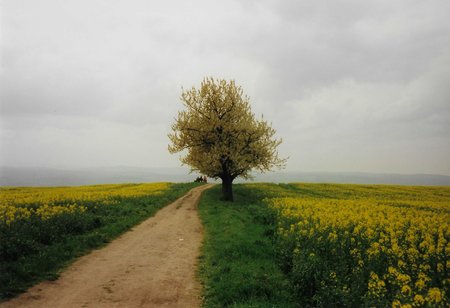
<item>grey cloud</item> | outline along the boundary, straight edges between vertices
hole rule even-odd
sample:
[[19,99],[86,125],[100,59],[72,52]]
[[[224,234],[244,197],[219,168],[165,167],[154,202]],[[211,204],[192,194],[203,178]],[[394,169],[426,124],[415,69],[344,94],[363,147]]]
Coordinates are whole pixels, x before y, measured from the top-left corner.
[[275,93],[274,99],[288,100],[301,94],[305,88],[318,87],[331,84],[340,79],[351,78],[369,82],[383,82],[410,81],[422,73],[433,59],[448,51],[450,40],[448,34],[450,23],[445,15],[445,6],[450,9],[449,5],[441,2],[443,7],[439,8],[428,4],[412,5],[413,3],[404,3],[400,9],[397,3],[385,4],[383,9],[376,9],[375,5],[368,4],[358,1],[340,1],[324,4],[319,1],[306,7],[300,0],[278,3],[279,13],[277,27],[277,31],[261,31],[261,38],[253,49],[262,50],[258,55],[267,65],[271,79],[275,80],[273,88],[267,89],[269,95]]
[[450,6],[448,1],[310,1],[170,1],[160,2],[138,1],[6,1],[2,4],[0,88],[0,163],[6,165],[69,166],[98,165],[176,166],[178,157],[167,154],[167,135],[171,122],[182,107],[179,98],[181,87],[198,86],[203,77],[211,76],[236,80],[251,98],[253,110],[257,115],[264,113],[285,141],[280,149],[282,155],[291,156],[288,167],[292,170],[335,171],[429,172],[450,174],[450,167],[446,155],[450,156],[449,136],[450,132],[449,90],[450,70],[450,21],[447,16]]

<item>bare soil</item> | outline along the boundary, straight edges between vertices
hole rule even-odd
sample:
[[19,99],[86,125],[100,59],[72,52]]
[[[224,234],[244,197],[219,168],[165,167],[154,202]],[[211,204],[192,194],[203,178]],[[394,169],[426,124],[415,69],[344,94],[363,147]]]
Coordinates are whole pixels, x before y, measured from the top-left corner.
[[80,258],[64,271],[57,280],[43,282],[31,288],[25,293],[9,301],[1,303],[0,307],[140,307],[198,307],[201,303],[200,293],[201,287],[195,276],[197,260],[203,235],[202,226],[197,213],[197,205],[202,192],[212,185],[204,185],[193,189],[181,198],[157,212],[155,216],[150,218],[115,240],[105,247]]

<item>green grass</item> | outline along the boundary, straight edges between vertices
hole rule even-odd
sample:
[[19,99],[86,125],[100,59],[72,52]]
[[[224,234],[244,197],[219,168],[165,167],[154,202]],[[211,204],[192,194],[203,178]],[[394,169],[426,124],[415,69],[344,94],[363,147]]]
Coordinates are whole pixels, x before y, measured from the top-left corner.
[[[357,236],[353,245],[344,231],[352,235],[354,231],[335,227],[332,231],[343,238],[339,242],[327,239],[332,232],[326,228],[319,232],[318,227],[310,229],[311,222],[302,224],[304,230],[309,231],[304,235],[299,234],[300,225],[289,231],[298,222],[295,218],[285,217],[269,206],[269,199],[287,197],[325,203],[329,200],[347,201],[355,206],[367,202],[373,202],[375,210],[378,203],[395,208],[407,208],[411,211],[428,211],[448,216],[450,187],[378,185],[324,184],[293,183],[287,184],[258,183],[234,185],[235,202],[221,202],[221,193],[219,185],[205,192],[199,205],[199,214],[206,230],[198,274],[203,284],[204,307],[329,307],[390,306],[396,298],[401,297],[402,302],[409,303],[412,299],[403,296],[396,283],[385,280],[389,287],[386,294],[376,300],[368,297],[368,282],[371,271],[379,270],[379,277],[384,277],[388,266],[397,266],[397,256],[368,257],[368,238]],[[444,258],[442,251],[433,255],[433,265],[427,276],[437,277],[428,288],[439,288],[444,294],[448,294],[448,286],[444,286],[443,274],[438,271],[436,263]],[[401,269],[417,280],[416,273],[417,264],[404,258],[408,268]],[[375,242],[380,234],[388,234],[396,239],[399,228],[396,234],[382,230],[373,234]],[[352,274],[360,258],[364,258],[364,267]],[[349,253],[356,246],[362,254],[356,258]],[[436,248],[438,235],[434,234],[431,238]],[[443,307],[448,303],[447,299],[441,299],[439,305]],[[411,224],[407,221],[402,229],[408,229]],[[315,229],[314,235],[308,235]],[[394,240],[388,240],[386,246]],[[425,229],[424,234],[431,231]],[[430,303],[437,300],[429,299]]]
[[234,185],[235,203],[220,201],[220,187],[217,186],[205,192],[199,205],[199,213],[205,229],[205,237],[200,260],[199,275],[203,285],[204,307],[294,307],[291,297],[289,283],[277,265],[275,252],[271,237],[275,231],[273,214],[261,201],[264,194],[260,190],[242,185]]
[[24,291],[31,286],[41,281],[56,279],[61,271],[78,257],[104,245],[147,218],[154,215],[158,210],[183,195],[190,189],[199,185],[192,183],[185,184],[172,184],[169,189],[161,195],[157,195],[131,198],[116,198],[120,203],[108,206],[93,207],[81,215],[61,215],[45,223],[37,220],[25,221],[10,227],[0,228],[0,289],[0,300],[12,297]]

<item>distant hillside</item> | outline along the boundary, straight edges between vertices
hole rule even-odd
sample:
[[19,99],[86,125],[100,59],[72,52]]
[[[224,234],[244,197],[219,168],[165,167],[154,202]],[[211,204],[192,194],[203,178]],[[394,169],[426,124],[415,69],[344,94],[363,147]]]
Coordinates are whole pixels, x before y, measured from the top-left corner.
[[[97,184],[110,183],[128,183],[159,182],[163,181],[172,182],[186,182],[193,181],[198,174],[189,174],[188,168],[149,168],[127,167],[70,169],[34,168],[6,167],[0,167],[0,186],[63,186]],[[300,182],[323,183],[344,183],[367,184],[390,184],[413,185],[435,185],[450,186],[450,176],[442,175],[414,174],[409,175],[403,174],[354,173],[320,172],[270,172],[262,175],[256,175],[254,181],[263,182]],[[240,180],[236,182],[244,182]]]
[[166,169],[152,168],[118,167],[108,168],[89,168],[68,170],[47,168],[28,168],[6,167],[0,167],[0,186],[63,186],[97,184],[110,183],[131,183],[154,182],[188,182],[195,179],[195,175],[189,174],[189,170],[185,170],[180,168],[164,168]]
[[263,182],[299,182],[322,183],[375,184],[388,184],[411,185],[423,185],[446,186],[450,186],[450,176],[443,175],[423,174],[395,174],[373,173],[351,172],[305,172],[279,173],[273,172],[255,176],[255,180]]

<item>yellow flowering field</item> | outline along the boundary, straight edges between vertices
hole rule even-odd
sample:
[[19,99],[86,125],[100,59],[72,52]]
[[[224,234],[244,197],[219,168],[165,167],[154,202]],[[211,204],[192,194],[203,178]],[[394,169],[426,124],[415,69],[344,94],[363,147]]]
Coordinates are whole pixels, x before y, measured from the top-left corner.
[[169,183],[149,183],[145,184],[116,184],[70,187],[0,187],[0,224],[4,224],[9,225],[18,220],[25,220],[35,216],[45,220],[58,215],[70,213],[82,213],[86,211],[88,205],[106,205],[116,203],[119,198],[132,198],[144,196],[161,194],[169,187]]
[[291,277],[299,297],[312,299],[309,304],[320,306],[372,306],[413,307],[437,306],[448,307],[450,295],[450,187],[424,187],[381,185],[292,184],[288,185],[270,185],[266,187],[269,197],[265,201],[276,213],[276,235],[278,252],[283,269]]
[[71,260],[110,241],[133,226],[156,213],[161,208],[183,195],[197,184],[191,183],[146,183],[144,184],[119,184],[70,187],[0,187],[0,300],[14,295],[30,286],[35,282],[52,277]]

